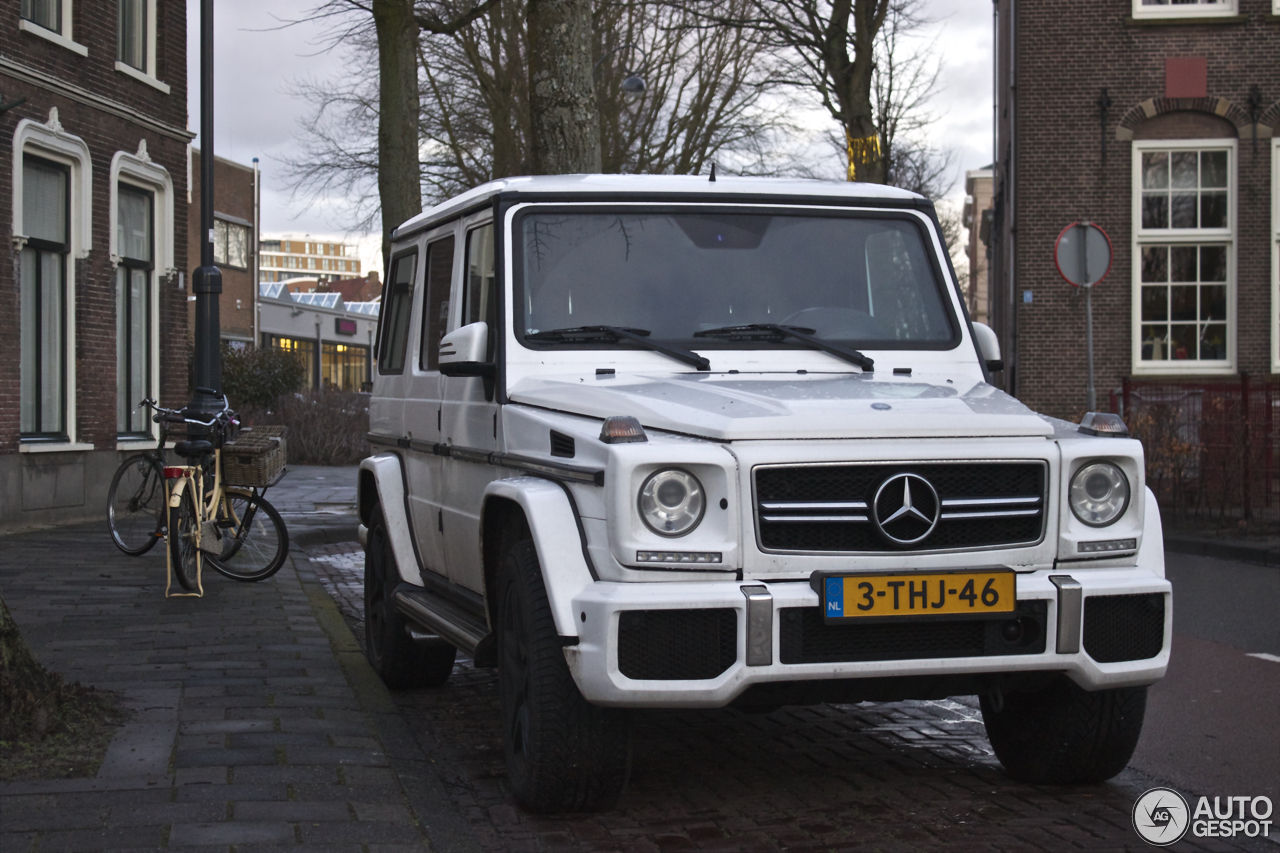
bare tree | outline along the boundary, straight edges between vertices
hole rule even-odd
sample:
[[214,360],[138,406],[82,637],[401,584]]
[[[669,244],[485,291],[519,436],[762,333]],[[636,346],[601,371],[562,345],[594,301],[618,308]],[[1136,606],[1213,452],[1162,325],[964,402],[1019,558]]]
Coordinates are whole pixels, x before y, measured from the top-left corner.
[[527,10],[532,163],[536,174],[588,173],[600,171],[601,159],[598,110],[595,98],[591,50],[591,0],[528,0]]
[[[437,3],[416,0],[329,0],[310,12],[309,19],[329,21],[330,47],[348,41],[367,41],[371,24],[377,50],[377,159],[376,178],[383,235],[382,246],[384,269],[389,262],[390,234],[396,226],[422,211],[421,175],[418,147],[419,92],[417,82],[418,42],[419,30],[444,35],[465,27],[499,1],[484,0],[455,11],[446,1]],[[295,178],[300,171],[328,189],[345,178],[321,176],[309,163],[297,162],[288,165]],[[348,88],[346,92],[357,113],[367,113],[367,88]],[[359,174],[359,162],[348,161],[342,175]],[[334,159],[328,146],[322,144],[319,149]]]
[[765,45],[788,58],[780,80],[815,93],[824,107],[839,124],[846,142],[847,179],[883,183],[887,173],[872,96],[876,41],[894,0],[753,0],[743,14],[724,10],[718,2],[706,1],[692,6],[706,23],[752,32]]

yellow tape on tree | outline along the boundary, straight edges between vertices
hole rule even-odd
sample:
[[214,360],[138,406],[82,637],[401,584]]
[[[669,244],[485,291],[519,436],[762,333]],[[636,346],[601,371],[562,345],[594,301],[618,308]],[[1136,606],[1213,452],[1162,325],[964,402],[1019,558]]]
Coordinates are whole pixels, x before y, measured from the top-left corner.
[[854,140],[846,129],[848,164],[847,181],[857,181],[857,165],[880,160],[881,154],[880,136],[876,134]]

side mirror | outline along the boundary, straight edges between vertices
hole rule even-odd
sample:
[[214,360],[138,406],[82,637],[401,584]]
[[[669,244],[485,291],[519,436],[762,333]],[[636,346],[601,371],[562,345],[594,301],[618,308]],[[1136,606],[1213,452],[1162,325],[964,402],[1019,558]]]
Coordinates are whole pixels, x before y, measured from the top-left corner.
[[999,340],[994,330],[984,323],[973,322],[972,326],[976,345],[980,356],[985,363],[987,370],[993,372],[1004,370],[1004,364],[1001,356]]
[[438,364],[440,372],[446,376],[486,377],[494,375],[494,364],[486,361],[488,330],[487,323],[481,321],[464,326],[443,337],[440,342]]

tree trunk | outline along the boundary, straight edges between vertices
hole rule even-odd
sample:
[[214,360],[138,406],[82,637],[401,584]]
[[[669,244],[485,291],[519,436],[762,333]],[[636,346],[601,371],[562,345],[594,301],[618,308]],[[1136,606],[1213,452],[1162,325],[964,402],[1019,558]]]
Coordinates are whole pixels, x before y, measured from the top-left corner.
[[528,7],[529,71],[532,157],[535,174],[566,174],[595,173],[601,171],[600,122],[594,88],[591,46],[591,0],[530,0]]
[[34,657],[25,642],[4,601],[0,597],[0,740],[9,740],[28,733],[43,735],[55,717],[61,697],[62,679],[46,670]]
[[418,135],[419,95],[417,76],[417,44],[419,28],[414,16],[414,0],[373,0],[372,4],[379,54],[378,184],[383,232],[382,247],[384,270],[389,276],[391,233],[397,226],[422,211]]

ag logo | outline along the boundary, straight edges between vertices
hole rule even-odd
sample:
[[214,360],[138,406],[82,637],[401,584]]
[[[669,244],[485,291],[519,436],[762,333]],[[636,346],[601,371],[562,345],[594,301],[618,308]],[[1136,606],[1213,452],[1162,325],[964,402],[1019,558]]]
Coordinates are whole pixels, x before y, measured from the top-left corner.
[[1139,797],[1134,806],[1132,814],[1133,827],[1146,842],[1155,846],[1168,846],[1182,839],[1190,827],[1190,815],[1187,802],[1179,793],[1169,788],[1159,787],[1147,791]]

